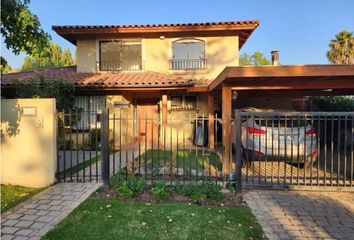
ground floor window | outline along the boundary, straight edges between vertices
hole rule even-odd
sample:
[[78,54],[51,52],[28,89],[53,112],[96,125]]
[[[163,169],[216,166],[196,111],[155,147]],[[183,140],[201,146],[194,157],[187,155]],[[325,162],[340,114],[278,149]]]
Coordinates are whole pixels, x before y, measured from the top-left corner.
[[74,103],[80,113],[79,116],[79,120],[76,127],[80,130],[86,130],[98,128],[100,127],[100,116],[101,112],[106,106],[105,96],[76,96],[75,99]]
[[170,110],[173,111],[192,111],[197,110],[197,96],[195,95],[180,95],[176,96],[172,96],[170,97],[171,105]]

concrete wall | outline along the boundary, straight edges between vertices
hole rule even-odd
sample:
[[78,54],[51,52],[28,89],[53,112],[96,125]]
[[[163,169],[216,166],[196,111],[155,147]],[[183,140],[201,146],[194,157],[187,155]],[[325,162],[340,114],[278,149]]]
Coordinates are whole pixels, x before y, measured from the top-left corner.
[[[142,39],[142,59],[146,70],[165,73],[169,73],[181,75],[182,77],[207,80],[214,80],[221,71],[227,66],[237,66],[239,57],[239,41],[238,36],[212,37],[196,37],[195,38],[205,41],[205,50],[207,61],[207,70],[191,70],[187,71],[183,70],[169,70],[169,61],[172,57],[172,43],[180,38],[167,38],[163,39],[157,38],[150,38]],[[77,40],[78,66],[78,72],[96,72],[96,61],[99,61],[99,41],[102,39],[94,39],[90,40]]]
[[[55,179],[56,163],[56,120],[55,99],[1,99],[1,183],[6,184],[19,185],[31,187],[45,187],[54,183]],[[23,107],[36,107],[36,116],[23,116],[22,111]]]

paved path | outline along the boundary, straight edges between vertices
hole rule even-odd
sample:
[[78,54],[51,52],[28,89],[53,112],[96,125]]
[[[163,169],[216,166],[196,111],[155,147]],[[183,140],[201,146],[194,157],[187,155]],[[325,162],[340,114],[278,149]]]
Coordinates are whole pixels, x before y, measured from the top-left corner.
[[22,203],[2,214],[1,233],[1,240],[12,239],[38,239],[51,229],[54,225],[58,223],[63,219],[73,210],[96,190],[101,184],[99,183],[60,183],[48,188]]
[[320,192],[298,191],[285,191],[255,190],[249,192],[244,195],[245,200],[261,225],[266,235],[270,240],[275,239],[354,239],[354,192]]

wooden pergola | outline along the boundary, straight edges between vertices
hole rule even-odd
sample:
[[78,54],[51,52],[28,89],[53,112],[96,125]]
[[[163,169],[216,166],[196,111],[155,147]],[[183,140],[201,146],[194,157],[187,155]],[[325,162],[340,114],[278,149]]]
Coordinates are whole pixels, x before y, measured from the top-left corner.
[[208,101],[210,131],[209,132],[209,142],[214,143],[214,135],[213,128],[214,122],[213,118],[214,112],[214,97],[221,95],[223,126],[224,166],[223,172],[228,173],[232,171],[232,161],[230,151],[231,146],[228,129],[230,128],[230,121],[232,114],[232,99],[233,91],[237,91],[237,97],[248,96],[265,96],[269,97],[276,96],[285,96],[289,97],[328,95],[354,95],[354,65],[304,65],[300,66],[254,66],[232,67],[226,67],[212,83],[208,87],[209,96]]

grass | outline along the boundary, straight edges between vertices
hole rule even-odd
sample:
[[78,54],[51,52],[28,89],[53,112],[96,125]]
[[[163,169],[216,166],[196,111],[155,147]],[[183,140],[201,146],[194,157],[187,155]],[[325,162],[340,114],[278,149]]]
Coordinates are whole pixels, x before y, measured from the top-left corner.
[[18,186],[10,185],[5,185],[1,184],[1,212],[3,212],[8,209],[13,207],[21,202],[25,201],[25,200],[34,195],[42,190],[42,188],[34,188]]
[[[171,155],[172,157],[172,161],[176,160],[173,166],[179,168],[183,168],[187,171],[190,169],[196,169],[197,166],[199,170],[204,169],[209,170],[209,165],[208,160],[209,158],[210,165],[215,169],[222,170],[222,162],[221,160],[214,151],[211,151],[209,156],[204,156],[210,152],[205,150],[203,157],[203,150],[191,150],[187,149],[173,150],[153,150],[149,149],[145,153],[140,155],[141,166],[143,166],[144,162],[147,161],[147,166],[149,169],[153,165],[154,169],[159,166],[162,167],[167,165],[171,163]],[[138,156],[135,160],[136,167],[139,160]]]
[[76,239],[80,240],[101,239],[149,239],[153,240],[158,239],[221,239],[225,240],[232,239],[262,239],[262,231],[251,212],[248,208],[222,207],[211,207],[199,205],[183,203],[161,203],[148,205],[142,202],[131,202],[118,200],[102,199],[91,197],[76,209],[52,230],[45,235],[42,239]]

